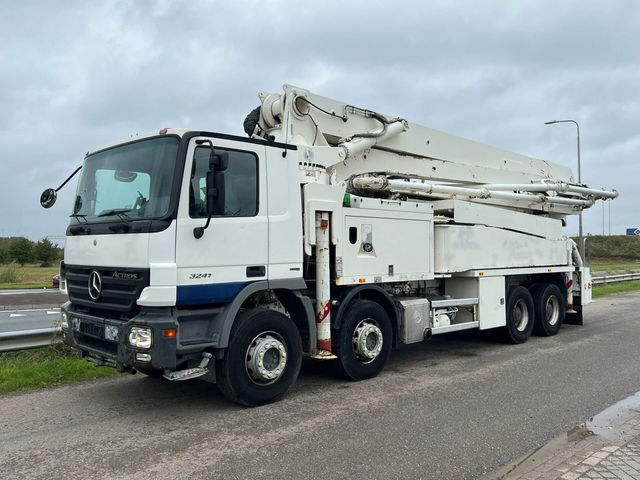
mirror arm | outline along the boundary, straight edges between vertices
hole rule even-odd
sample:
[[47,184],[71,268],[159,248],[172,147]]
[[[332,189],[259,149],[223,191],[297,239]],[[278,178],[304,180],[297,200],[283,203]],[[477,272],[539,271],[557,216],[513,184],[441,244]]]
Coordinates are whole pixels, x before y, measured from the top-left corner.
[[82,170],[82,165],[80,165],[62,184],[57,188],[55,189],[56,193],[58,191],[66,185],[77,173],[81,168]]
[[193,230],[193,234],[196,239],[200,239],[203,235],[206,228],[207,229],[210,223],[210,221],[212,216],[210,213],[207,218],[207,220],[204,226],[200,227],[195,227]]

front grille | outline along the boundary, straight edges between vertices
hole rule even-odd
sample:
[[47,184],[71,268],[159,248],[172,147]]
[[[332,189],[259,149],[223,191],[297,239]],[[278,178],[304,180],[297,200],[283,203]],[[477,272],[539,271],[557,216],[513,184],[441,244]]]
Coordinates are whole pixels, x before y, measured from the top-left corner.
[[104,328],[100,326],[85,322],[80,322],[80,331],[85,334],[98,338],[102,338],[104,333]]
[[[65,272],[70,302],[74,304],[100,310],[113,311],[131,314],[135,314],[139,309],[136,302],[144,288],[149,285],[149,269],[112,268],[65,265]],[[97,300],[93,300],[89,293],[89,281],[92,270],[98,272],[101,278],[102,290]]]

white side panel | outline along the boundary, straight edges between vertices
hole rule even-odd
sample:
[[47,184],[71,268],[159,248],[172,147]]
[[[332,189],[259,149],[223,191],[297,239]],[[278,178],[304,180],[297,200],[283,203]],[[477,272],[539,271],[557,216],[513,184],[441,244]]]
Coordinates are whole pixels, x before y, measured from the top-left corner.
[[443,225],[435,225],[435,271],[439,273],[462,272],[467,270],[542,266],[565,265],[570,264],[570,243],[566,240],[549,240],[503,229],[479,226]]
[[[150,279],[150,286],[165,286],[174,287],[177,283],[177,269],[175,261],[175,248],[176,222],[174,219],[169,228],[162,232],[149,235],[149,257]],[[175,287],[173,296],[175,305]]]
[[455,223],[466,224],[471,224],[500,227],[522,232],[550,239],[559,239],[563,236],[561,220],[537,215],[533,215],[498,207],[458,200],[442,200],[434,202],[435,213],[446,213],[452,216]]
[[479,326],[480,330],[498,327],[506,325],[506,314],[505,281],[504,277],[478,277],[478,300],[479,298],[478,313]]
[[581,296],[581,305],[583,306],[588,304],[592,302],[592,279],[589,267],[579,267],[581,280],[580,284]]
[[505,277],[479,277],[475,278],[467,277],[454,277],[445,280],[445,293],[454,298],[478,298],[479,303],[476,308],[477,319],[481,330],[503,326],[506,324],[505,297]]
[[301,191],[298,179],[298,151],[287,151],[287,155],[283,158],[282,149],[266,148],[266,162],[268,186],[269,251],[269,260],[268,279],[280,279],[302,277],[303,245]]

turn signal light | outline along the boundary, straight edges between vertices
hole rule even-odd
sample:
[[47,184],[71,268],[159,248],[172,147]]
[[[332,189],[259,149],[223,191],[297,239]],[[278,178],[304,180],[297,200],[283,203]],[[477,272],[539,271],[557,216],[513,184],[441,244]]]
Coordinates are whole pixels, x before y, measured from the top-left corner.
[[175,328],[169,328],[171,329],[166,329],[162,331],[164,339],[165,338],[175,338],[177,335],[177,329]]

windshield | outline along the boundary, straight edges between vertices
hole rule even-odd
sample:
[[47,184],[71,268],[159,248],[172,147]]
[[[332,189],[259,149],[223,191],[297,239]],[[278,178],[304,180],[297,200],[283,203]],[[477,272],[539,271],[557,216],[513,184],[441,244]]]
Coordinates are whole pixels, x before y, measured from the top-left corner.
[[132,143],[102,151],[87,157],[84,162],[71,215],[73,223],[86,223],[123,221],[160,218],[167,215],[169,207],[179,142],[178,138],[172,136],[151,139]]

